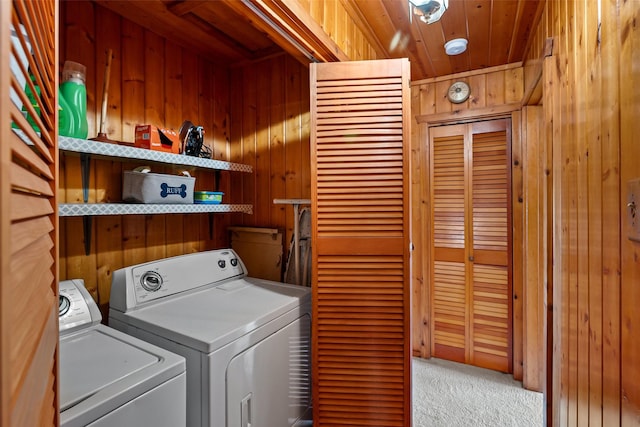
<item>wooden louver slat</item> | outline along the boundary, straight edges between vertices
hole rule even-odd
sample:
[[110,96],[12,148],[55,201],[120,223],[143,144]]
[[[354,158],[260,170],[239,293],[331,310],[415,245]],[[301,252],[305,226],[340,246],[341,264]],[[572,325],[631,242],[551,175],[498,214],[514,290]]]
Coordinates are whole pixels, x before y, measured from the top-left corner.
[[410,381],[410,326],[408,259],[408,159],[406,143],[409,134],[408,107],[408,62],[404,60],[311,64],[313,229],[314,279],[313,336],[313,367],[314,425],[378,426],[382,427],[409,426],[411,422]]

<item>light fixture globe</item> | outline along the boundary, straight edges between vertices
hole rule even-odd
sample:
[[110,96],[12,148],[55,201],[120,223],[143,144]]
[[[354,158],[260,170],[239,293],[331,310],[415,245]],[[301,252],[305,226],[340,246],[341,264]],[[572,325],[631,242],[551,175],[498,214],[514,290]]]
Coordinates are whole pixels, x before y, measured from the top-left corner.
[[444,47],[447,54],[451,56],[460,54],[466,51],[468,41],[463,38],[457,38],[449,41],[445,43]]
[[408,0],[414,13],[423,22],[430,24],[438,21],[447,9],[449,0]]

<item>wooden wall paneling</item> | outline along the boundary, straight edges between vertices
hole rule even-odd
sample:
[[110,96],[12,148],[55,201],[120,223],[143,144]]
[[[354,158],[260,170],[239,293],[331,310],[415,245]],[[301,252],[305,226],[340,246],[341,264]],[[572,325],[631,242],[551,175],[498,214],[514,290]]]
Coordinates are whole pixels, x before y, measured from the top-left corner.
[[[568,66],[566,61],[567,43],[566,37],[557,37],[554,41],[554,54],[548,61],[547,70],[552,71],[544,76],[549,90],[544,94],[544,107],[552,110],[552,120],[550,124],[552,131],[553,171],[553,205],[555,214],[553,220],[553,239],[552,244],[554,248],[553,279],[554,325],[553,335],[554,339],[553,358],[553,393],[555,397],[553,403],[553,425],[567,425],[569,405],[568,383],[569,373],[568,368],[569,348],[568,281],[569,261],[566,253],[568,245],[567,214],[563,192],[563,178],[566,156],[562,142],[566,136],[566,130],[563,124],[568,124],[570,119],[566,111],[567,102],[565,97],[566,77]],[[565,24],[560,18],[560,9],[567,6],[564,2],[547,4],[547,12],[543,14],[549,34],[557,35],[565,32]],[[536,37],[546,37],[547,33],[542,33],[540,26]]]
[[[178,132],[184,119],[182,111],[183,101],[183,94],[182,90],[183,78],[183,71],[182,67],[183,53],[180,47],[168,40],[164,42],[164,78],[165,96],[164,103],[165,119],[164,124],[166,128],[172,129]],[[190,215],[175,214],[165,215],[166,256],[170,257],[184,254],[184,234],[185,218]],[[190,173],[196,177],[196,185],[200,188],[203,173],[192,169]],[[179,171],[173,171],[174,174]]]
[[[236,94],[230,98],[230,133],[231,141],[229,147],[230,161],[240,163],[244,163],[242,146],[243,144],[243,121],[245,118],[243,114],[244,84],[243,69],[237,69],[233,68],[230,73],[230,81],[231,93]],[[230,194],[228,200],[232,203],[240,203],[245,201],[244,192],[244,184],[245,177],[238,177],[230,181]],[[230,222],[234,225],[243,225],[244,215],[239,213],[230,214]]]
[[326,30],[324,27],[324,11],[326,2],[310,1],[309,4],[309,12],[312,18],[317,22]]
[[[470,111],[487,107],[496,107],[520,103],[524,90],[523,85],[524,71],[519,63],[493,67],[483,70],[479,70],[413,82],[412,87],[417,87],[424,91],[425,96],[430,97],[421,104],[421,111],[415,115],[443,114],[450,112],[454,113],[458,111]],[[450,85],[457,80],[462,80],[468,82],[471,88],[471,95],[466,102],[459,104],[451,104],[446,97],[446,93]],[[433,107],[431,107],[431,91],[435,91],[435,97],[433,101]]]
[[[145,97],[144,113],[145,123],[163,125],[165,121],[165,101],[166,93],[165,88],[166,76],[166,70],[164,66],[165,40],[149,30],[144,31],[144,75]],[[165,233],[166,215],[145,215],[146,242],[146,260],[154,260],[166,258]],[[162,168],[159,172],[166,172]]]
[[420,95],[419,109],[412,110],[412,114],[414,117],[420,115],[428,115],[436,113],[436,92],[434,86],[429,84],[422,84],[418,86],[414,86],[414,91],[418,90]]
[[602,122],[602,98],[601,52],[598,48],[600,43],[598,8],[590,7],[585,1],[582,21],[584,28],[583,41],[584,51],[582,60],[584,69],[583,77],[587,75],[591,78],[583,78],[581,84],[576,85],[585,93],[584,110],[584,124],[585,136],[584,141],[585,179],[588,184],[588,194],[584,204],[589,220],[585,236],[588,242],[588,268],[585,273],[588,277],[588,286],[585,304],[588,315],[587,334],[586,339],[589,350],[588,366],[589,380],[586,385],[588,396],[585,396],[585,401],[588,406],[588,418],[590,426],[598,427],[603,425],[603,363],[603,327],[603,244],[604,225],[603,221],[604,213],[608,208],[602,204],[603,171],[602,142],[601,126]]
[[468,81],[471,90],[469,102],[472,108],[481,108],[487,106],[486,91],[486,75],[482,74],[476,74],[478,75],[469,76]]
[[[122,31],[121,57],[122,71],[121,95],[122,125],[122,140],[128,142],[134,142],[135,138],[135,125],[145,123],[144,110],[145,89],[144,80],[145,73],[144,64],[144,29],[128,20],[122,19],[121,29]],[[116,116],[113,120],[118,121]]]
[[[214,114],[215,87],[214,82],[216,75],[216,66],[207,60],[201,59],[197,77],[199,81],[199,93],[197,99],[199,116],[196,125],[203,126],[204,130],[204,143],[213,151],[215,147],[214,139],[217,136],[215,131],[216,125]],[[201,214],[193,217],[192,222],[199,223],[199,227],[198,242],[200,251],[213,249],[214,236],[216,232],[215,229],[218,224],[215,215]],[[196,190],[201,190],[210,191],[215,189],[213,172],[208,170],[199,169],[193,173],[197,175],[195,186]]]
[[[553,276],[554,280],[553,289],[553,317],[554,321],[553,334],[554,344],[553,348],[552,381],[553,397],[551,418],[553,425],[561,425],[567,421],[568,400],[567,395],[568,372],[567,365],[568,336],[567,331],[568,319],[567,312],[564,307],[567,300],[566,273],[568,264],[564,252],[565,231],[563,227],[564,212],[561,188],[562,171],[564,160],[562,156],[562,146],[559,142],[562,137],[562,130],[561,123],[565,121],[562,94],[560,90],[562,83],[562,64],[560,54],[564,51],[566,44],[563,40],[559,39],[553,56],[545,60],[546,64],[544,77],[545,81],[544,105],[546,110],[551,110],[551,120],[548,124],[551,128],[553,158],[552,156],[553,194],[552,201],[555,214],[552,222],[553,238],[551,243],[554,248]],[[542,15],[548,19],[547,27],[558,35],[559,20],[553,21],[551,14],[552,6],[548,5],[549,12]],[[541,37],[546,37],[546,33],[542,33]],[[541,35],[541,30],[536,33]]]
[[425,275],[425,265],[424,260],[428,260],[427,251],[429,239],[428,228],[422,224],[425,219],[424,212],[427,202],[424,194],[431,194],[424,189],[427,182],[422,178],[425,173],[428,148],[428,138],[426,126],[416,124],[414,114],[420,112],[421,90],[413,90],[411,94],[411,119],[412,123],[411,134],[411,163],[412,167],[411,184],[411,242],[413,250],[411,259],[412,271],[411,277],[412,289],[412,354],[424,358],[430,357],[431,340],[430,336],[429,311],[429,275]]
[[523,265],[526,253],[524,249],[523,233],[524,227],[524,203],[525,199],[523,185],[523,161],[525,157],[522,148],[526,130],[522,131],[522,115],[521,111],[512,112],[512,144],[511,148],[512,158],[511,164],[512,184],[512,216],[513,238],[513,264],[512,268],[513,306],[513,375],[515,380],[523,381],[523,343],[523,309],[524,293],[523,284],[525,277]]
[[524,85],[524,71],[523,67],[517,67],[509,70],[505,70],[505,103],[509,104],[510,103],[521,102],[523,97]]
[[271,194],[271,178],[270,158],[269,154],[270,148],[269,127],[270,123],[269,110],[269,106],[272,101],[268,95],[269,93],[270,84],[274,77],[269,72],[269,67],[262,67],[261,72],[256,75],[256,91],[257,95],[256,102],[256,167],[255,171],[256,193],[254,212],[255,218],[260,218],[267,223],[271,223],[270,216],[273,198]]
[[341,6],[339,0],[335,0],[334,7],[335,14],[333,17],[333,29],[334,33],[333,40],[344,50],[348,46],[347,39],[348,35],[346,31],[347,30],[345,18],[341,14]]
[[[190,52],[183,50],[182,55],[182,104],[181,109],[182,115],[181,120],[188,120],[197,125],[200,125],[200,105],[199,101],[200,93],[200,83],[204,77],[200,76],[203,72],[202,64],[203,60]],[[201,232],[208,232],[206,227],[204,231],[201,231],[201,215],[185,215],[183,225],[183,234],[184,238],[183,247],[184,253],[191,253],[200,251],[200,236]],[[242,199],[233,199],[234,191],[230,189],[223,197],[223,203],[233,203]],[[201,184],[196,178],[196,185]],[[198,176],[203,172],[199,171]],[[218,220],[214,219],[214,223]]]
[[[637,50],[631,50],[627,44],[624,55],[620,50],[621,23],[626,20],[629,4],[620,11],[622,20],[618,18],[618,2],[604,2],[602,9],[602,28],[600,64],[601,93],[599,106],[601,119],[602,185],[602,205],[603,209],[602,224],[602,315],[603,319],[602,332],[602,359],[603,363],[602,384],[602,426],[621,425],[621,412],[626,412],[621,394],[621,378],[637,380],[640,376],[638,359],[632,359],[628,365],[622,358],[624,372],[621,376],[621,363],[615,363],[621,359],[621,319],[624,315],[625,307],[621,307],[621,301],[638,301],[639,296],[622,294],[621,283],[631,284],[640,282],[640,277],[621,277],[618,273],[621,269],[621,259],[615,248],[621,247],[623,238],[620,234],[622,219],[618,206],[624,206],[624,200],[621,196],[621,191],[624,180],[620,178],[622,170],[626,171],[626,159],[640,158],[637,149],[637,144],[633,145],[634,153],[628,152],[630,136],[638,134],[638,111],[637,92],[628,91],[619,83],[624,81],[631,65],[638,61]],[[635,43],[639,41],[640,34],[634,27]],[[624,96],[628,108],[620,108]],[[625,138],[621,137],[621,132],[626,132]],[[623,250],[623,258],[629,254]],[[639,80],[636,72],[634,80]],[[628,57],[635,52],[635,57]],[[620,411],[621,400],[623,407]]]
[[336,14],[337,0],[328,0],[321,2],[324,4],[323,13],[323,26],[324,30],[333,40],[337,40],[336,35],[336,30],[335,26]]
[[[66,59],[86,65],[87,113],[88,128],[90,134],[95,134],[95,97],[90,94],[95,92],[95,20],[93,19],[94,9],[92,4],[87,2],[80,2],[71,7],[65,7],[65,45],[66,51],[60,53],[60,72]],[[67,278],[83,278],[87,288],[96,301],[98,301],[97,275],[96,240],[96,229],[94,225],[91,230],[91,236],[85,236],[77,230],[83,230],[82,217],[71,217],[60,220],[66,223],[66,229],[69,234],[66,238],[66,245],[64,249]],[[65,174],[66,196],[66,203],[83,203],[83,197],[80,162],[80,156],[65,155],[64,168],[59,174]],[[88,202],[96,202],[96,161],[91,159],[88,189]],[[91,238],[90,255],[85,255],[84,243],[83,239]]]
[[[243,81],[242,138],[242,163],[249,164],[253,167],[255,176],[259,176],[262,174],[256,168],[257,164],[256,153],[256,110],[258,93],[257,92],[257,71],[256,67],[246,67],[242,69]],[[247,176],[243,175],[243,197],[244,203],[254,204],[254,209],[259,208],[255,205],[256,199],[257,183],[253,176]],[[257,226],[257,221],[256,214],[250,217],[243,216],[243,223],[246,225]]]
[[[567,49],[564,53],[564,57],[567,61],[566,82],[564,97],[565,116],[568,124],[563,130],[565,141],[571,141],[562,149],[566,164],[562,177],[562,194],[566,202],[563,206],[565,210],[566,219],[562,224],[566,224],[567,234],[567,243],[566,255],[568,259],[567,278],[568,297],[567,295],[568,333],[569,344],[568,349],[568,404],[567,421],[568,425],[578,425],[578,378],[580,371],[579,367],[578,312],[578,293],[579,289],[578,282],[579,265],[578,260],[578,220],[577,216],[578,198],[578,183],[576,178],[578,173],[577,161],[578,151],[576,140],[576,106],[575,92],[569,89],[572,82],[576,81],[574,48],[576,50],[574,32],[570,32],[567,42]],[[574,28],[575,20],[571,19],[573,11],[566,14],[567,28]]]
[[589,294],[590,287],[589,266],[589,227],[596,215],[588,210],[589,191],[590,187],[588,180],[588,164],[590,163],[587,140],[586,125],[579,126],[576,124],[586,124],[587,94],[587,80],[581,77],[587,75],[586,46],[586,33],[591,29],[585,28],[585,2],[576,2],[573,17],[574,39],[573,53],[575,97],[574,102],[576,150],[576,169],[577,187],[575,217],[577,237],[576,243],[577,291],[577,309],[576,318],[578,338],[577,349],[577,408],[578,412],[577,419],[578,425],[584,425],[589,423],[589,391],[591,375],[589,368],[589,340],[590,331]]
[[[558,74],[554,82],[559,89],[553,100],[558,100],[558,115],[554,115],[554,144],[554,167],[558,171],[553,175],[558,178],[554,182],[554,194],[559,195],[554,200],[554,206],[559,215],[554,246],[562,249],[557,257],[559,269],[554,272],[554,278],[559,285],[554,300],[560,302],[561,333],[557,334],[560,339],[560,351],[556,359],[559,363],[561,368],[559,377],[561,392],[559,418],[560,425],[576,425],[569,423],[569,414],[576,412],[570,408],[575,401],[575,395],[570,388],[571,366],[575,366],[575,359],[570,346],[572,333],[576,337],[576,330],[570,331],[571,316],[570,311],[570,272],[571,266],[569,253],[570,241],[569,218],[569,207],[572,202],[567,195],[567,185],[564,177],[569,167],[568,148],[562,145],[561,141],[571,141],[568,127],[562,123],[570,124],[573,120],[567,107],[571,105],[566,88],[568,79],[567,75],[568,65],[566,61],[567,42],[565,37],[564,44],[560,50],[556,64]],[[563,32],[565,28],[565,21],[560,24]]]
[[[214,126],[213,130],[214,140],[214,158],[229,161],[230,129],[230,89],[229,72],[228,68],[217,65],[214,69],[214,91],[213,102]],[[214,238],[212,244],[216,247],[229,247],[230,245],[227,228],[231,223],[231,219],[230,215],[208,215],[213,217],[214,231]],[[238,178],[238,173],[233,173],[225,171],[221,171],[218,175],[209,171],[209,175],[214,181],[211,188],[213,188],[224,193],[223,203],[228,203],[230,192],[230,181]],[[219,182],[214,180],[219,175]]]
[[[268,90],[270,100],[269,113],[270,122],[269,127],[269,153],[271,173],[270,180],[271,198],[276,199],[286,199],[286,184],[287,174],[285,162],[285,128],[284,124],[286,120],[285,109],[285,59],[283,55],[269,61],[268,63],[271,80]],[[286,205],[278,205],[269,200],[271,208],[270,214],[271,224],[276,224],[285,232],[287,211],[292,208]],[[321,2],[311,2],[312,13],[317,21],[322,22],[317,16],[323,10]],[[283,242],[283,247],[288,247],[289,241]]]
[[504,73],[496,72],[494,73],[490,73],[486,75],[486,95],[487,105],[499,105],[505,103],[505,78]]
[[[122,55],[121,59],[122,69],[121,97],[122,103],[122,141],[133,142],[135,137],[135,125],[145,123],[145,96],[144,29],[128,20],[122,19]],[[122,232],[123,236],[122,249],[123,258],[126,265],[134,265],[147,261],[145,248],[146,236],[145,217],[140,215],[122,216]],[[131,167],[133,165],[123,165],[123,169]]]
[[301,158],[300,173],[299,177],[300,183],[300,188],[298,193],[301,198],[306,198],[310,194],[312,185],[311,180],[311,162],[306,160],[311,158],[311,145],[310,141],[311,135],[310,91],[310,82],[308,76],[308,68],[300,64],[297,64],[300,75],[300,79],[301,85],[299,101],[300,115],[300,140]]
[[524,134],[523,153],[524,160],[523,171],[523,186],[525,202],[524,210],[525,214],[523,226],[524,234],[524,252],[527,256],[522,259],[525,279],[523,284],[524,334],[524,357],[523,384],[525,388],[541,392],[543,388],[543,369],[545,361],[543,337],[544,337],[544,284],[546,268],[543,263],[545,259],[544,254],[544,203],[546,184],[543,171],[544,166],[545,146],[544,134],[542,130],[542,108],[537,106],[528,106],[523,108],[523,124],[526,130]]
[[557,303],[555,299],[554,272],[556,261],[554,247],[555,232],[554,228],[555,222],[554,216],[555,212],[553,185],[554,185],[553,128],[555,104],[552,94],[552,85],[554,58],[549,56],[542,59],[542,72],[541,76],[542,88],[541,98],[543,106],[544,133],[546,140],[545,148],[546,154],[545,163],[546,161],[545,171],[547,175],[546,188],[546,238],[545,242],[546,252],[545,264],[547,269],[546,280],[545,335],[544,350],[546,362],[544,369],[544,422],[548,425],[554,425],[555,418],[560,394],[557,386],[559,382],[555,376],[557,372],[556,362],[554,358],[557,346],[555,344],[557,338],[555,334],[560,322],[557,313]]
[[[303,198],[303,190],[301,186],[302,174],[301,168],[302,162],[306,162],[306,158],[302,158],[301,121],[301,111],[308,111],[308,105],[301,109],[302,83],[302,78],[308,79],[308,76],[302,74],[299,63],[289,56],[285,61],[285,71],[286,81],[285,92],[287,99],[285,110],[286,120],[285,124],[286,146],[285,158],[286,174],[285,190],[287,198]],[[294,222],[298,220],[293,216],[293,209],[287,209],[286,216],[285,247],[290,243],[293,232]]]
[[[236,94],[231,101],[231,157],[238,162],[256,165],[256,174],[231,179],[232,197],[246,193],[249,188],[255,188],[256,200],[253,217],[233,216],[231,224],[255,225],[282,229],[284,235],[284,255],[287,251],[294,226],[293,211],[288,205],[273,205],[273,198],[310,198],[309,95],[308,72],[306,67],[286,54],[236,68],[231,74],[230,92]],[[247,99],[255,99],[252,116],[243,113]],[[241,147],[249,140],[257,141],[258,148],[250,150]],[[233,189],[241,178],[243,183],[239,193]],[[248,120],[253,120],[253,126],[244,123]],[[245,80],[252,82],[253,86],[245,84]],[[252,180],[251,187],[247,187],[248,180]],[[262,74],[258,70],[271,70]]]
[[[101,109],[103,97],[104,71],[109,48],[113,51],[110,72],[108,94],[108,101],[105,132],[109,138],[118,141],[122,140],[121,99],[121,63],[120,59],[121,47],[121,18],[114,13],[96,6],[100,12],[96,14],[96,34],[102,35],[96,39],[95,66],[96,73],[95,77],[97,89],[95,107],[98,126],[95,132],[99,132],[99,124],[102,119],[101,114]],[[98,301],[104,319],[108,318],[108,310],[111,284],[112,272],[124,266],[124,260],[122,250],[122,217],[117,215],[94,218],[96,233],[97,277]],[[117,161],[96,160],[96,185],[97,193],[96,200],[100,202],[118,202],[121,198],[122,163]]]
[[[637,27],[639,8],[636,2],[619,3],[620,43],[620,68],[619,72],[621,133],[620,137],[621,173],[622,206],[626,207],[627,199],[627,180],[640,178],[640,167],[637,161],[640,157],[640,151],[637,140],[640,129],[638,122],[640,107],[638,100],[640,77],[637,66],[640,60],[639,50],[640,42],[640,32]],[[638,337],[640,330],[640,315],[638,314],[637,303],[640,299],[638,284],[640,280],[640,243],[631,241],[627,237],[630,219],[626,208],[622,217],[622,287],[621,291],[622,337],[621,361],[622,391],[622,426],[637,425],[640,414],[640,364],[639,360],[640,348]]]
[[[625,405],[635,405],[638,400],[621,392],[620,386],[627,378],[634,387],[638,376],[632,373],[637,362],[620,358],[620,333],[629,322],[622,308],[622,324],[620,317],[620,302],[634,301],[634,295],[624,295],[625,278],[620,256],[624,259],[624,225],[620,223],[620,209],[624,200],[624,161],[634,157],[633,150],[623,151],[625,131],[632,133],[635,122],[625,122],[625,113],[632,117],[637,108],[633,92],[622,89],[621,81],[624,69],[633,62],[630,48],[624,56],[624,42],[634,30],[624,31],[625,19],[637,13],[637,4],[623,10],[617,2],[603,2],[600,23],[596,11],[584,2],[548,2],[540,26],[533,35],[539,40],[555,35],[554,58],[545,61],[544,103],[553,138],[553,210],[558,213],[553,217],[553,284],[554,344],[552,397],[552,421],[558,425],[624,425]],[[637,411],[627,421],[634,425],[637,420]],[[628,365],[629,375],[623,373]]]
[[[441,81],[435,83],[434,87],[435,93],[435,99],[436,111],[437,113],[448,112],[452,111],[454,107],[453,107],[451,103],[447,97],[447,93],[450,85],[450,81]],[[456,106],[456,110],[460,108]]]

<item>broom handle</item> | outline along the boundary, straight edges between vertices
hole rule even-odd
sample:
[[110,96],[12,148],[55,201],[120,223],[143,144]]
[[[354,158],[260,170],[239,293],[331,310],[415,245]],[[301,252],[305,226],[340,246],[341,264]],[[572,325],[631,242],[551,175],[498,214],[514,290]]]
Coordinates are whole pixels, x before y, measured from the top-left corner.
[[112,56],[112,49],[108,49],[107,54],[105,71],[103,85],[103,96],[101,110],[101,117],[99,133],[105,135],[106,119],[107,108],[108,100],[108,92],[110,77],[110,72]]

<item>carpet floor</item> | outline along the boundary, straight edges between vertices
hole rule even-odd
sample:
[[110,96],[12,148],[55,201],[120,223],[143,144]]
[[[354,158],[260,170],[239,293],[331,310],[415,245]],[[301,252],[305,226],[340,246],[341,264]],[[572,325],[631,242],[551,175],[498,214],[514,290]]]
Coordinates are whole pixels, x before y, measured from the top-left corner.
[[523,389],[521,382],[515,381],[511,375],[463,364],[433,358],[429,359],[414,358],[412,363],[413,373],[413,427],[539,427],[543,425],[543,394]]

